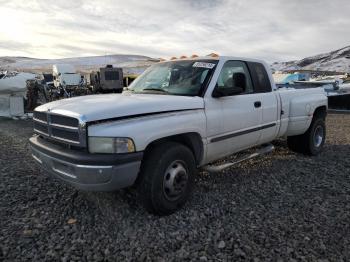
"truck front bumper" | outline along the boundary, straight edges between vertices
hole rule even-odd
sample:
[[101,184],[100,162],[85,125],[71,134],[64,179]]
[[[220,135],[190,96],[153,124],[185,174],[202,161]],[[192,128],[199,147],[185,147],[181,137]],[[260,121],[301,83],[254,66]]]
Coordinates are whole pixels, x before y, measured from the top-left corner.
[[138,152],[126,154],[91,154],[86,152],[68,149],[48,142],[38,136],[34,136],[29,139],[32,151],[32,155],[35,160],[51,175],[70,184],[79,189],[90,191],[111,191],[130,186],[135,182],[140,168],[143,152]]

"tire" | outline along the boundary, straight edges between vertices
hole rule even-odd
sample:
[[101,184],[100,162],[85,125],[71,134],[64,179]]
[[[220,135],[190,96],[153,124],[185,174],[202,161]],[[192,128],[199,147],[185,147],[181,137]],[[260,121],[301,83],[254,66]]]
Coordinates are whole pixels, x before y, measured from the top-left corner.
[[141,167],[140,178],[138,184],[138,188],[139,198],[148,212],[158,215],[168,215],[180,209],[186,202],[189,198],[192,192],[194,184],[194,180],[197,170],[195,160],[193,154],[189,148],[181,144],[173,142],[167,142],[155,147],[147,153]]
[[320,115],[316,115],[311,124],[309,128],[304,134],[296,136],[292,136],[287,138],[287,143],[290,150],[308,155],[318,155],[322,151],[325,141],[326,137],[326,133],[325,118]]

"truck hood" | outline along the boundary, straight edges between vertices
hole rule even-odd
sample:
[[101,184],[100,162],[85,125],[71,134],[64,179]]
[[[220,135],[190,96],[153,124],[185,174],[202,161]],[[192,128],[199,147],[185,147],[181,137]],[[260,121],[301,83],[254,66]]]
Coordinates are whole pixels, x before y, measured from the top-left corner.
[[192,109],[200,109],[204,108],[204,103],[203,98],[199,97],[152,94],[133,94],[126,92],[121,94],[92,95],[77,97],[55,101],[40,106],[35,109],[37,111],[50,111],[50,112],[78,118],[86,122],[133,115],[181,110]]

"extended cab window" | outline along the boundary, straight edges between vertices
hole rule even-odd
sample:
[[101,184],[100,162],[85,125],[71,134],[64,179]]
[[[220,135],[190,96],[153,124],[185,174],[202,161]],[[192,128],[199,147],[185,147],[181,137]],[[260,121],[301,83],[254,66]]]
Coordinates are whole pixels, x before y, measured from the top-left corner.
[[254,85],[254,89],[256,93],[258,93],[271,92],[272,90],[270,81],[267,73],[265,68],[263,64],[255,62],[248,62],[248,66],[250,71],[251,72]]
[[[229,96],[235,94],[248,94],[254,92],[252,82],[247,65],[241,61],[227,61],[224,65],[222,69],[218,78],[216,90],[220,92],[225,96]],[[235,91],[234,93],[229,91],[234,89],[239,90],[239,92]]]

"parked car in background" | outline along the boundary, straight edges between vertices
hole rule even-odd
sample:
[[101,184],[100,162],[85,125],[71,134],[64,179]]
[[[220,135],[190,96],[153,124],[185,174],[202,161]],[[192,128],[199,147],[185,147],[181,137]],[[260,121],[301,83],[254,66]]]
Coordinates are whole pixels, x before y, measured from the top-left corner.
[[273,74],[276,84],[286,85],[284,84],[293,84],[294,82],[301,81],[309,81],[310,79],[310,74],[308,73],[297,73],[287,74],[281,73],[283,74],[277,73]]

